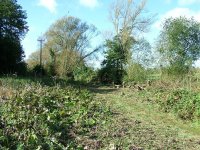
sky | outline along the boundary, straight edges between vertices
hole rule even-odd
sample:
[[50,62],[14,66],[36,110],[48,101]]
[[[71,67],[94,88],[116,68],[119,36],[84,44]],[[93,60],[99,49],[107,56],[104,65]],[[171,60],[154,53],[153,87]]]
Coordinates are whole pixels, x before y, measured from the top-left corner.
[[[22,42],[26,57],[26,60],[30,55],[30,54],[39,49],[39,44],[37,40],[40,36],[46,32],[51,25],[64,16],[72,16],[80,18],[82,21],[95,25],[100,33],[105,36],[106,31],[112,31],[113,26],[110,22],[109,17],[109,9],[111,4],[114,0],[18,0],[18,4],[22,5],[22,9],[26,11],[27,15],[27,20],[29,28],[29,32],[26,35]],[[200,0],[148,0],[145,8],[145,12],[154,16],[152,25],[147,33],[143,34],[148,41],[149,41],[153,46],[159,34],[159,33],[162,28],[162,24],[166,18],[183,16],[188,17],[192,17],[200,22]],[[103,36],[102,36],[97,40],[93,43],[93,46],[97,46],[103,40]],[[198,63],[200,66],[200,60]],[[140,0],[136,0],[137,2]]]

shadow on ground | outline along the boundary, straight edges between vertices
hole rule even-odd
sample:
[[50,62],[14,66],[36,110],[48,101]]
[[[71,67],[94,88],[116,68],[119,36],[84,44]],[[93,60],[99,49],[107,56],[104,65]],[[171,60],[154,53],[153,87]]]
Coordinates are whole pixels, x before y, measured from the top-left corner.
[[116,89],[108,87],[99,88],[95,87],[91,87],[87,89],[94,93],[102,94],[106,94],[112,92],[119,90],[117,89]]
[[3,76],[1,77],[0,78],[0,85],[5,86],[5,87],[8,86],[14,88],[19,88],[23,87],[28,84],[40,84],[44,86],[59,86],[64,88],[69,86],[79,90],[84,89],[86,89],[92,92],[93,93],[105,94],[119,90],[115,88],[114,88],[109,84],[107,85],[93,82],[91,83],[85,83],[77,81],[63,79],[47,77],[21,77]]

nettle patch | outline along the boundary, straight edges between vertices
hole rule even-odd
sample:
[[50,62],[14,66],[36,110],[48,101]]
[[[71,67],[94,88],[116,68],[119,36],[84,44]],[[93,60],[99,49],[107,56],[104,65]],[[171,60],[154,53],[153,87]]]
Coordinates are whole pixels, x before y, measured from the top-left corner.
[[49,87],[38,85],[33,86],[27,86],[23,89],[21,89],[9,100],[1,104],[0,109],[0,149],[66,149],[71,148],[78,149],[84,146],[77,142],[79,135],[83,135],[89,132],[91,128],[101,124],[106,122],[104,122],[109,113],[109,109],[102,105],[102,103],[94,101],[91,95],[88,91],[84,90],[78,90],[70,88],[62,89],[58,87]]

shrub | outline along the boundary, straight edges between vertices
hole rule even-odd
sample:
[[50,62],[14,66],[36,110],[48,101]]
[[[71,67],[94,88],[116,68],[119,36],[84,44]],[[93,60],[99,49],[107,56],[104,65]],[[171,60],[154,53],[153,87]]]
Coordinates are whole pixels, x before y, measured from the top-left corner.
[[46,75],[46,71],[43,66],[37,65],[32,69],[31,73],[32,71],[32,74],[37,75],[41,75],[39,76],[43,75]]
[[147,79],[147,75],[146,71],[144,67],[142,67],[142,65],[134,63],[132,63],[127,67],[126,72],[127,73],[125,77],[124,76],[124,81],[127,82],[135,81],[136,82],[142,82],[146,80]]
[[73,74],[76,81],[85,82],[83,83],[88,83],[92,81],[96,75],[95,71],[91,68],[86,66],[79,66],[81,67],[77,67],[74,71]]
[[102,121],[109,109],[104,109],[100,102],[95,102],[89,92],[84,90],[81,91],[73,89],[62,89],[58,87],[49,87],[38,85],[33,86],[27,85],[24,89],[20,89],[12,98],[1,105],[0,110],[0,149],[68,149],[72,148],[77,149],[79,143],[77,143],[75,139],[77,138],[79,134],[83,134],[89,132],[90,128],[98,124],[101,124]]
[[123,76],[125,75],[125,71],[123,70],[119,70],[115,68],[109,67],[105,67],[101,68],[98,72],[98,76],[97,74],[99,80],[100,80],[101,83],[108,84],[109,82],[109,84],[113,82],[116,84],[121,84],[122,82]]
[[183,119],[195,119],[195,118],[199,119],[200,117],[200,94],[192,91],[182,90],[177,90],[175,91],[174,91],[168,95],[165,101],[160,101],[162,106],[166,112],[172,111],[176,113],[177,113],[178,116]]

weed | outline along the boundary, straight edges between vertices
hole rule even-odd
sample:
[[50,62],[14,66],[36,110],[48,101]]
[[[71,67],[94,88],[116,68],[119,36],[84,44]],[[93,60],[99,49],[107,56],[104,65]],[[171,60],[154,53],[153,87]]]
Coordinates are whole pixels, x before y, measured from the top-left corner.
[[199,93],[191,91],[190,91],[183,89],[178,89],[180,90],[171,91],[173,92],[169,93],[165,100],[163,100],[161,101],[161,105],[164,109],[167,112],[172,111],[176,113],[180,118],[185,119],[189,119],[191,120],[197,118],[195,119],[199,119],[200,115],[200,97]]
[[71,149],[77,149],[82,147],[82,144],[77,141],[80,135],[89,133],[91,128],[101,124],[102,120],[107,117],[109,109],[105,109],[100,102],[94,101],[91,95],[88,91],[84,90],[78,90],[70,88],[51,87],[43,86],[39,84],[33,85],[27,85],[23,88],[17,90],[19,91],[8,100],[1,104],[0,109],[0,149]]

